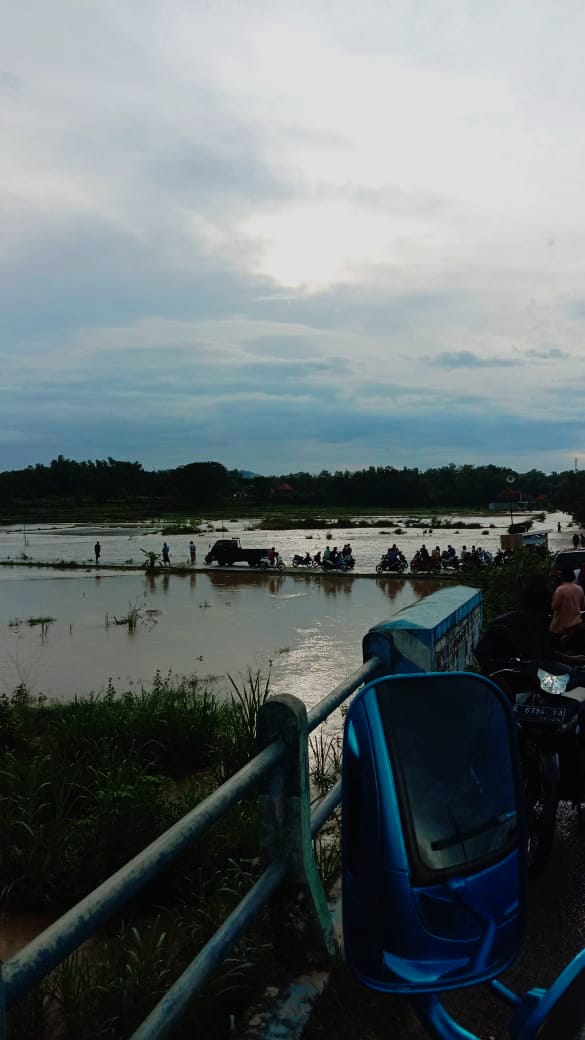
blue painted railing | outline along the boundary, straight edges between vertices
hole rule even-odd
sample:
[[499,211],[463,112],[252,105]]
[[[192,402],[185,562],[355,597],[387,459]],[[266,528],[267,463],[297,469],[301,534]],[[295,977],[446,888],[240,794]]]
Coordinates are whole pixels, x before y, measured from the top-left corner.
[[[159,1040],[167,1035],[205,981],[220,964],[275,892],[280,889],[283,920],[286,915],[286,891],[298,908],[300,891],[321,942],[321,952],[333,953],[335,946],[332,924],[312,853],[311,842],[341,801],[341,782],[337,783],[311,813],[308,762],[308,736],[362,684],[380,674],[400,670],[431,670],[448,659],[449,668],[464,667],[469,656],[468,635],[478,629],[481,612],[481,596],[474,590],[459,587],[438,592],[370,631],[364,640],[364,663],[308,713],[301,701],[287,695],[270,699],[259,713],[258,730],[263,749],[238,772],[191,811],[0,967],[0,1040],[6,1038],[6,1011],[164,869],[176,856],[206,833],[232,806],[259,787],[263,855],[268,864],[264,872],[133,1035],[132,1040]],[[460,639],[463,628],[467,638]]]

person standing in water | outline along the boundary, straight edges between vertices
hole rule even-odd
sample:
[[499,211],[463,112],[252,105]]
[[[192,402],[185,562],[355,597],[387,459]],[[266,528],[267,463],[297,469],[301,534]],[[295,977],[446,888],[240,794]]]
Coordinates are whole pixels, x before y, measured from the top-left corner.
[[96,541],[94,546],[95,562],[96,566],[100,565],[99,564],[99,560],[101,553],[101,546],[99,541]]
[[162,549],[162,561],[164,566],[170,566],[170,550],[168,545],[165,540]]
[[196,546],[192,539],[189,544],[190,561],[193,566],[196,562]]

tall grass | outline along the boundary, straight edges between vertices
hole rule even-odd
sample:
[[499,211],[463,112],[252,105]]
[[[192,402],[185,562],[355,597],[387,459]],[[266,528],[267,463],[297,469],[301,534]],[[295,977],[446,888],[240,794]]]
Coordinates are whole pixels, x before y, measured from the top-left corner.
[[318,734],[309,738],[310,760],[309,768],[311,779],[320,794],[324,795],[334,786],[341,772],[342,758],[342,741],[340,736],[327,737],[320,728]]
[[222,701],[196,679],[178,680],[157,673],[151,687],[118,695],[111,684],[104,695],[64,704],[33,703],[21,687],[12,698],[0,697],[0,824],[3,838],[0,853],[0,906],[30,910],[67,905],[87,892],[191,808],[201,795],[199,786],[190,782],[182,789],[176,785],[198,774],[222,779],[237,770],[254,753],[255,713],[269,694],[269,681],[250,673],[240,688],[235,683],[232,702]]
[[[59,912],[83,896],[204,798],[216,784],[218,772],[229,775],[254,751],[257,709],[269,695],[269,680],[249,671],[241,683],[231,680],[232,700],[222,701],[197,679],[179,681],[158,672],[150,688],[118,694],[110,682],[105,695],[65,704],[34,703],[22,686],[11,698],[0,697],[0,905],[5,909],[35,911],[49,907]],[[116,1039],[128,1036],[259,876],[256,804],[247,799],[233,808],[193,847],[182,854],[106,928],[59,967],[9,1014],[11,1038]],[[211,1036],[228,1036],[232,1014],[237,1017],[268,958],[269,926],[262,913],[245,940],[238,944],[221,973],[195,1003],[193,1013],[172,1036],[191,1036],[195,1025]]]
[[256,739],[256,723],[258,712],[269,696],[270,688],[270,674],[264,678],[261,672],[248,670],[239,683],[228,673],[228,679],[232,687],[230,710],[226,725],[222,730],[218,744],[218,754],[216,762],[216,774],[219,782],[223,782],[246,762],[254,754]]

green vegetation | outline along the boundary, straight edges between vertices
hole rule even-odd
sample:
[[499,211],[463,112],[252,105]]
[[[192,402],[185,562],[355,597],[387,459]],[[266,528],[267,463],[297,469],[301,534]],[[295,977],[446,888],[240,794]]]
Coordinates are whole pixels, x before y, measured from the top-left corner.
[[[157,674],[150,689],[119,694],[110,683],[105,695],[63,704],[32,701],[24,686],[0,700],[0,823],[4,835],[0,855],[0,905],[3,910],[59,913],[82,897],[187,812],[253,754],[256,710],[269,694],[269,680],[249,671],[241,684],[232,679],[232,700],[220,699],[197,679],[179,680]],[[62,1040],[127,1037],[147,1012],[146,995],[152,1006],[259,875],[255,802],[247,800],[234,808],[191,850],[184,854],[89,945],[73,955],[11,1013],[10,1038],[56,1036]],[[194,1006],[189,1022],[172,1036],[192,1035],[194,1022],[210,1036],[228,1035],[230,1014],[238,1014],[267,959],[269,929],[262,915],[227,963],[226,968]]]
[[160,532],[162,536],[172,535],[201,534],[202,532],[199,521],[188,520],[178,520],[174,522],[165,524],[162,528]]
[[494,567],[456,575],[459,583],[481,588],[483,593],[483,616],[485,625],[494,617],[511,610],[519,609],[524,602],[529,602],[537,609],[543,602],[548,603],[552,590],[551,580],[552,554],[541,554],[531,549],[515,550],[511,559],[502,567]]
[[447,465],[426,470],[378,466],[352,472],[348,470],[315,474],[300,472],[280,476],[244,478],[238,470],[230,471],[217,462],[196,462],[168,470],[146,472],[139,463],[111,459],[79,462],[60,456],[49,464],[0,473],[0,517],[15,520],[76,520],[91,523],[166,517],[162,526],[163,534],[187,534],[199,532],[199,522],[192,519],[194,514],[215,517],[291,514],[310,526],[316,513],[318,518],[369,513],[387,515],[389,511],[418,512],[434,526],[439,526],[439,517],[456,509],[470,510],[485,509],[491,500],[520,496],[541,508],[560,506],[573,512],[580,501],[585,513],[585,486],[580,475],[569,472],[548,474],[534,469],[518,475],[512,492],[505,482],[511,470],[500,466]]

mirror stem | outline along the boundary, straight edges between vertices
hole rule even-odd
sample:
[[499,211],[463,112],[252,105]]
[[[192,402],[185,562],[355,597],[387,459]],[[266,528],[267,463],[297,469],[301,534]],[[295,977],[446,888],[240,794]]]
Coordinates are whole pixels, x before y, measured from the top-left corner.
[[449,1014],[440,1002],[440,995],[434,994],[423,994],[412,999],[414,1006],[419,1017],[435,1040],[480,1040],[477,1036],[459,1025]]
[[508,1004],[512,1007],[516,1007],[521,1003],[521,999],[502,983],[497,979],[493,979],[489,981],[489,986]]

